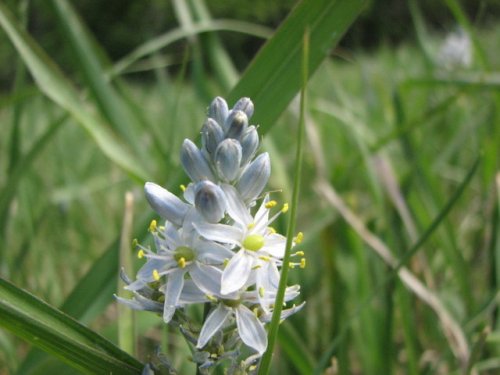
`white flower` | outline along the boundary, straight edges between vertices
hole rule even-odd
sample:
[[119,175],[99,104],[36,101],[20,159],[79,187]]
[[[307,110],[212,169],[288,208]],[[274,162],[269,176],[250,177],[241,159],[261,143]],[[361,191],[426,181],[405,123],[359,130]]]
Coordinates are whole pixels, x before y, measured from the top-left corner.
[[159,289],[165,293],[163,313],[164,322],[169,322],[176,310],[185,282],[185,276],[187,272],[196,286],[206,294],[211,295],[218,292],[220,276],[220,271],[211,265],[220,265],[233,254],[230,250],[219,244],[202,239],[187,227],[178,228],[167,222],[166,228],[156,228],[155,221],[150,228],[154,236],[157,253],[152,251],[140,245],[139,257],[147,258],[146,264],[139,270],[136,281],[125,288],[132,290],[142,288],[145,284],[160,280],[162,276],[167,276],[167,284]]
[[251,276],[255,276],[258,290],[265,288],[273,283],[276,289],[279,278],[277,267],[284,255],[286,240],[284,236],[275,233],[269,226],[281,212],[269,219],[269,210],[276,205],[276,201],[270,201],[267,195],[254,217],[250,215],[249,210],[244,204],[236,189],[232,185],[222,184],[221,186],[227,196],[227,209],[228,213],[234,221],[234,225],[200,223],[192,224],[200,235],[209,240],[235,245],[240,249],[228,262],[222,276],[221,294],[226,295],[239,290],[252,282]]

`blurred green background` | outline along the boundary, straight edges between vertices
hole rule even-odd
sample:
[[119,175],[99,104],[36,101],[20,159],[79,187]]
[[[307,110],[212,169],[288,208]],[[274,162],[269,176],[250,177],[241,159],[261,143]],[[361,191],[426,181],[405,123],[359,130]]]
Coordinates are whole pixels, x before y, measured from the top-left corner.
[[[500,145],[500,0],[378,1],[368,1],[358,19],[313,75],[308,87],[306,152],[298,224],[307,237],[302,246],[308,258],[308,268],[291,272],[292,282],[301,283],[305,309],[283,325],[273,374],[494,374],[500,371],[500,174],[498,149]],[[124,196],[128,190],[135,195],[133,236],[147,242],[147,223],[153,216],[142,195],[141,177],[162,184],[177,194],[186,179],[179,165],[178,152],[184,137],[195,139],[203,122],[206,107],[215,95],[226,96],[265,42],[298,2],[294,1],[205,1],[201,10],[183,1],[69,1],[80,18],[77,23],[51,1],[9,1],[2,1],[65,75],[63,81],[75,87],[77,108],[72,112],[47,97],[47,88],[57,90],[56,81],[37,86],[5,33],[0,29],[0,275],[79,319],[116,343],[116,307],[111,297],[117,288],[118,261],[108,255],[116,249],[123,226]],[[273,170],[269,190],[283,189],[282,201],[290,200],[298,106],[295,100],[276,122],[261,124],[265,134],[261,150],[270,152]],[[0,374],[75,373],[52,357],[34,355],[29,344],[0,329]],[[228,30],[183,37],[134,59],[136,48],[172,30],[184,29],[201,20],[211,26],[218,20],[240,21],[240,32]],[[156,318],[140,312],[137,317],[138,357],[144,361],[166,334]],[[181,337],[169,335],[169,355],[182,374],[192,372]],[[109,143],[82,126],[76,113],[98,119],[113,140]],[[405,270],[411,278],[397,277],[389,259],[400,259],[412,254]],[[123,171],[130,160],[120,156],[128,156],[142,175]],[[112,279],[95,265],[115,267]],[[235,24],[221,22],[221,28],[234,29]],[[74,36],[69,25],[82,26]],[[109,157],[123,144],[125,152]],[[277,225],[284,232],[284,220]]]

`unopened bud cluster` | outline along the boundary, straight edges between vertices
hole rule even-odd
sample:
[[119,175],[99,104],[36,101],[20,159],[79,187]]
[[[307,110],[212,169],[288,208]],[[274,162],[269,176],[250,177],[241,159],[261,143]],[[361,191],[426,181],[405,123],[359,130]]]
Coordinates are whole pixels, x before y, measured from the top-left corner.
[[[178,324],[183,335],[193,344],[195,352],[193,357],[201,370],[206,371],[224,359],[230,358],[234,370],[245,371],[263,354],[267,346],[267,336],[265,326],[270,320],[278,287],[286,239],[271,227],[271,223],[289,208],[287,204],[280,206],[263,191],[269,179],[271,170],[269,155],[265,153],[256,156],[259,146],[259,137],[256,126],[248,124],[255,108],[250,98],[242,98],[230,110],[224,98],[216,97],[211,104],[201,132],[202,144],[200,149],[189,138],[184,141],[181,152],[181,163],[191,182],[184,189],[183,200],[157,184],[149,182],[145,185],[146,199],[164,221],[164,226],[153,221],[150,227],[155,243],[155,250],[136,243],[139,257],[146,260],[133,281],[123,274],[127,289],[135,294],[130,300],[117,297],[119,301],[135,309],[161,313],[165,322]],[[189,304],[208,304],[210,309],[203,322],[197,325],[184,311]],[[299,296],[299,285],[286,288],[285,301],[289,301]],[[256,353],[245,360],[240,360],[241,342]],[[294,305],[283,310],[281,318],[284,319],[303,307]],[[290,266],[305,267],[305,257]],[[300,232],[294,240],[295,245],[303,240]],[[293,255],[302,257],[300,250]]]

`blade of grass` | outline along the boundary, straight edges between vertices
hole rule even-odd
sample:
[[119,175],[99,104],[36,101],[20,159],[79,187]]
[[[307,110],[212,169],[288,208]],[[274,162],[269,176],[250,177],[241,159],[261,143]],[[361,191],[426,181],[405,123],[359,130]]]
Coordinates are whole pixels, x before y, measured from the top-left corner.
[[62,108],[69,112],[84,129],[89,133],[101,150],[106,156],[136,179],[142,182],[147,180],[147,173],[140,167],[132,156],[133,154],[102,124],[100,120],[89,112],[83,104],[76,90],[47,55],[19,25],[6,6],[0,2],[0,24],[19,53],[41,91]]
[[296,6],[274,35],[259,52],[238,83],[228,96],[228,102],[233,103],[242,96],[250,97],[259,110],[252,119],[255,123],[260,124],[260,131],[265,134],[277,118],[285,109],[302,86],[301,61],[301,53],[302,39],[307,26],[310,30],[309,76],[313,74],[330,51],[339,41],[342,36],[361,11],[365,3],[365,0],[303,0]]
[[365,307],[369,305],[374,297],[383,289],[384,285],[399,275],[401,279],[408,287],[434,310],[442,322],[443,328],[456,355],[461,360],[461,364],[465,365],[469,356],[469,350],[461,329],[452,317],[440,300],[411,274],[404,267],[411,258],[429,238],[440,225],[466,189],[476,172],[480,163],[479,157],[469,170],[467,174],[450,198],[418,240],[399,260],[395,259],[383,243],[369,232],[362,222],[345,206],[331,186],[322,181],[318,183],[318,190],[328,202],[338,209],[344,218],[363,238],[392,268],[391,272],[368,299],[362,302],[351,316],[349,320],[344,322],[340,332],[332,341],[319,360],[314,371],[314,375],[320,375],[340,343],[344,340],[351,325],[358,317]]
[[98,54],[94,47],[95,43],[90,39],[90,34],[74,10],[68,2],[64,0],[50,0],[48,4],[56,16],[57,22],[68,41],[67,45],[74,55],[77,64],[83,74],[84,80],[91,93],[94,100],[103,115],[109,122],[127,141],[134,148],[136,153],[140,152],[140,143],[136,141],[138,137],[137,126],[134,115],[130,111],[117,92],[105,78],[101,64],[98,58]]
[[287,283],[292,244],[296,223],[297,208],[299,201],[299,193],[302,168],[303,150],[303,145],[305,129],[305,112],[306,90],[307,83],[309,76],[309,45],[310,41],[309,36],[309,29],[306,27],[303,38],[302,65],[302,84],[300,102],[300,109],[298,131],[294,176],[294,180],[292,196],[290,217],[287,230],[287,238],[280,277],[279,286],[274,305],[274,309],[271,322],[268,333],[268,346],[260,362],[258,375],[266,375],[269,373],[273,351],[277,336],[281,318],[281,314]]
[[111,373],[128,374],[139,374],[143,368],[141,363],[121,350],[105,339],[61,312],[28,293],[16,287],[0,277],[0,325],[14,334],[56,356],[72,366],[86,373],[99,374]]
[[[133,274],[133,264],[131,248],[131,243],[133,219],[133,210],[134,200],[132,192],[127,192],[125,196],[125,210],[123,219],[119,250],[119,261],[120,267],[128,274]],[[118,344],[121,349],[132,355],[135,355],[135,326],[134,311],[121,304],[118,304]],[[124,290],[125,283],[120,280],[117,285],[117,295],[126,298],[131,298],[131,293]]]

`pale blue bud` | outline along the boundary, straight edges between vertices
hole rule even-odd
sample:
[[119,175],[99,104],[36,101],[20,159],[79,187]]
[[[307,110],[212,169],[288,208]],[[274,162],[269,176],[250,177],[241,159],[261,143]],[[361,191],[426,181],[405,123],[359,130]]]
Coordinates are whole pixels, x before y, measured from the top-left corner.
[[152,182],[146,182],[144,189],[146,198],[152,208],[163,218],[177,225],[182,225],[183,220],[189,208],[189,205],[180,200],[180,199],[162,187]]
[[226,130],[226,138],[233,138],[239,140],[242,135],[246,132],[248,125],[248,118],[246,114],[242,111],[236,110],[235,112],[233,109],[226,120],[225,126]]
[[256,158],[244,171],[240,178],[236,187],[245,201],[250,202],[254,201],[262,191],[267,183],[270,176],[271,170],[270,159],[268,153],[263,153]]
[[212,118],[213,119],[221,126],[223,126],[228,115],[228,106],[226,102],[223,98],[219,97],[216,97],[212,102],[209,107],[208,112],[208,117]]
[[239,172],[242,155],[242,148],[239,142],[235,139],[227,138],[219,144],[216,150],[214,159],[217,171],[220,178],[227,182],[230,182],[237,178]]
[[214,119],[208,118],[204,125],[202,129],[202,139],[203,145],[208,154],[213,155],[218,145],[224,138],[224,133],[222,129]]
[[214,176],[207,161],[201,152],[193,142],[188,139],[185,139],[181,151],[181,162],[187,175],[195,182],[206,179],[214,180]]
[[242,137],[240,142],[242,149],[242,153],[241,166],[243,166],[249,162],[256,152],[259,145],[259,138],[258,133],[255,126],[251,125],[246,132]]
[[217,185],[208,180],[204,180],[197,183],[195,187],[195,206],[197,209],[206,220],[211,223],[218,223],[224,216],[226,208],[226,198],[222,189]]
[[240,98],[234,106],[232,110],[234,111],[239,110],[245,112],[245,113],[249,119],[253,114],[254,110],[254,105],[252,101],[247,97],[242,97],[244,98]]

